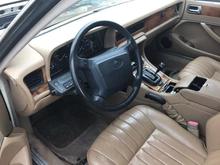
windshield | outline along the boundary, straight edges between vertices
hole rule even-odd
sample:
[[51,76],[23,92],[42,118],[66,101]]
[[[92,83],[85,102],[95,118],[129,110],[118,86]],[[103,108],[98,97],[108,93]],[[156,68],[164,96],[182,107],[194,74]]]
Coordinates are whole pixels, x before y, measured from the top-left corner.
[[79,1],[73,5],[60,15],[47,26],[48,27],[49,27],[58,23],[62,22],[71,18],[78,17],[76,16],[81,16],[84,14],[91,12],[100,10],[113,6],[130,1],[132,0],[81,0]]

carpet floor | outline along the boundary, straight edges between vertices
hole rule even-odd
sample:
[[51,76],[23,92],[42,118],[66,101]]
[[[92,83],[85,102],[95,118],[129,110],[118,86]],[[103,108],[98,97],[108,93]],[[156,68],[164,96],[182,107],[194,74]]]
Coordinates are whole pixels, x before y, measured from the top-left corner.
[[53,152],[62,159],[66,161],[71,164],[78,164],[76,165],[86,164],[86,154],[89,148],[100,133],[106,128],[108,124],[99,116],[89,111],[89,107],[85,106],[84,104],[80,104],[80,102],[74,101],[70,99],[62,99],[48,107],[43,110],[42,112],[38,113],[31,118],[33,129],[36,136]]

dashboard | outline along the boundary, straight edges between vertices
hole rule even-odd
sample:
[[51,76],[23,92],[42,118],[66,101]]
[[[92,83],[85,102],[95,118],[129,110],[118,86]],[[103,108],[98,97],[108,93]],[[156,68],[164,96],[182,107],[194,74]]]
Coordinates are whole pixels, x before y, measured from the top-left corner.
[[[163,0],[151,1],[151,3],[146,3],[146,0],[135,0],[127,3],[112,7],[86,16],[45,32],[41,32],[38,36],[32,39],[17,55],[9,64],[4,72],[8,80],[12,92],[12,97],[19,114],[23,116],[30,116],[61,97],[57,96],[54,96],[49,86],[49,82],[69,73],[69,55],[72,42],[83,25],[95,20],[107,20],[115,22],[127,28],[127,29],[133,36],[137,43],[143,45],[148,39],[156,36],[161,32],[175,25],[179,22],[183,12],[184,4],[184,0]],[[105,51],[111,38],[107,33],[105,29],[91,31],[81,42],[80,55],[87,58],[97,55]],[[124,42],[124,37],[116,33],[116,44],[120,44]]]

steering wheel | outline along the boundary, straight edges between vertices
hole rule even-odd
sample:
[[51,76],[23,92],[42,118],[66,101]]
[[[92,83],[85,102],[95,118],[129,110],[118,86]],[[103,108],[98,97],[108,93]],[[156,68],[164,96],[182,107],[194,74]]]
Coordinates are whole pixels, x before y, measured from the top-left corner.
[[[140,88],[141,83],[142,79],[142,62],[138,47],[131,34],[124,28],[118,24],[113,22],[107,21],[98,21],[96,22],[90,23],[83,27],[79,32],[75,38],[72,44],[70,52],[70,56],[69,61],[71,74],[74,82],[76,91],[83,96],[86,100],[92,107],[102,109],[108,111],[114,111],[122,109],[129,105],[137,95]],[[123,46],[119,47],[115,46],[105,51],[105,52],[89,58],[82,57],[79,52],[81,44],[80,44],[83,39],[89,31],[98,27],[102,27],[114,29],[118,33],[124,36],[127,41]],[[107,98],[120,91],[129,87],[131,87],[131,91],[126,99],[120,103],[115,105],[110,104],[107,102]],[[85,83],[81,80],[86,78],[90,91],[85,87]]]

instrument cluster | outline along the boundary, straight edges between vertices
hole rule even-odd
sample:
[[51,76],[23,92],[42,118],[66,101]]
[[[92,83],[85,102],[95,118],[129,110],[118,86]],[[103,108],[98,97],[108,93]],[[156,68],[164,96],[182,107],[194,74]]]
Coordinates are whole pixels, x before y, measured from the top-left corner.
[[[90,34],[84,37],[81,42],[81,46],[78,53],[79,53],[79,56],[85,58],[90,58],[98,55],[105,51],[104,45],[104,41],[105,31],[98,31],[98,32]],[[50,71],[51,79],[53,79],[69,71],[69,56],[72,42],[62,47],[53,53],[50,64]]]

